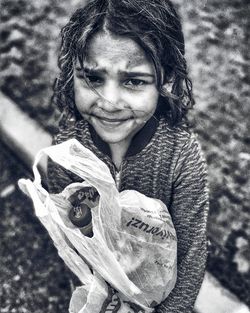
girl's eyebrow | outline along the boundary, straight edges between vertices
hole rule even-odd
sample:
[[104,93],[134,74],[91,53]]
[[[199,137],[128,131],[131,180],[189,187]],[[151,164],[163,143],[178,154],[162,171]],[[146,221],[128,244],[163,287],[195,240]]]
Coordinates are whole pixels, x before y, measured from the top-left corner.
[[98,68],[90,68],[85,66],[83,67],[78,67],[74,68],[76,69],[76,71],[80,72],[84,71],[84,72],[93,74],[98,73],[106,73],[108,72],[104,69]]
[[[118,71],[118,75],[119,74],[123,76],[130,77],[135,77],[139,76],[144,77],[150,77],[154,78],[156,76],[152,74],[147,72],[133,71]],[[86,67],[80,68],[82,67],[76,67],[76,70],[80,72],[81,71],[85,71],[86,73],[93,74],[106,74],[107,72],[107,70],[103,68],[91,68],[84,66]]]
[[145,72],[135,71],[119,71],[119,73],[127,77],[135,77],[139,76],[144,77],[153,77],[154,79],[155,75]]

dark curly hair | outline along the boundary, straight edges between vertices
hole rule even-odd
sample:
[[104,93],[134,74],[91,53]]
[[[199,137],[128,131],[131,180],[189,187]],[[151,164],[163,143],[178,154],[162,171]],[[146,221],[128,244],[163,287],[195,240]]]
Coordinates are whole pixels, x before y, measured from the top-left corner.
[[[62,41],[58,64],[60,71],[59,77],[55,80],[54,91],[52,101],[63,112],[65,116],[73,116],[79,120],[80,115],[75,105],[74,98],[73,77],[74,63],[77,59],[83,63],[87,45],[93,34],[104,29],[115,35],[124,36],[132,39],[142,47],[152,61],[155,67],[157,87],[160,94],[158,106],[158,111],[167,116],[172,125],[184,124],[187,120],[187,112],[193,107],[194,103],[192,92],[192,83],[188,76],[185,56],[185,47],[183,34],[180,19],[174,8],[172,3],[168,0],[90,0],[86,6],[77,10],[72,16],[69,22],[61,31],[62,37]],[[171,89],[168,91],[165,87],[168,83]],[[162,67],[164,70],[164,77],[162,77]]]

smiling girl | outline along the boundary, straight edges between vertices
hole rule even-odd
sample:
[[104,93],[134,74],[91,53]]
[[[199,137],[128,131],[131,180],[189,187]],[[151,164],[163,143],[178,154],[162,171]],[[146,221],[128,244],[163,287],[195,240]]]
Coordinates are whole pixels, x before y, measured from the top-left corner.
[[137,43],[129,38],[115,35],[105,29],[92,36],[89,44],[84,63],[82,67],[79,61],[76,63],[74,71],[74,83],[75,101],[76,107],[83,118],[91,124],[101,139],[109,145],[111,151],[112,159],[118,170],[133,137],[145,124],[154,114],[158,102],[159,94],[157,89],[154,68],[144,52]]
[[[150,197],[162,200],[169,209],[177,233],[178,255],[177,284],[166,300],[156,308],[154,312],[179,313],[188,313],[192,311],[204,274],[206,258],[206,229],[208,205],[208,197],[206,171],[206,165],[195,137],[188,128],[187,117],[189,109],[193,107],[192,85],[187,73],[183,35],[180,20],[170,1],[164,0],[91,0],[84,8],[77,10],[62,31],[62,44],[59,59],[60,74],[55,85],[53,101],[63,111],[58,133],[54,140],[55,145],[70,138],[75,138],[92,151],[109,167],[119,190],[134,189]],[[48,167],[50,193],[59,193],[70,183],[80,181],[78,177],[50,161]]]

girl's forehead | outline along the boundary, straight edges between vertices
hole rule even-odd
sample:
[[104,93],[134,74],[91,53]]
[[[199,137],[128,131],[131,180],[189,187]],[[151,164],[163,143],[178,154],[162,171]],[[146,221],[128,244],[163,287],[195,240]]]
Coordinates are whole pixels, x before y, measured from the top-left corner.
[[119,63],[121,66],[121,64],[128,69],[134,67],[144,65],[148,65],[151,63],[147,57],[145,51],[133,40],[127,37],[119,36],[104,32],[101,32],[92,37],[89,43],[86,55],[86,61],[94,66],[103,66],[99,63],[113,64],[114,65]]

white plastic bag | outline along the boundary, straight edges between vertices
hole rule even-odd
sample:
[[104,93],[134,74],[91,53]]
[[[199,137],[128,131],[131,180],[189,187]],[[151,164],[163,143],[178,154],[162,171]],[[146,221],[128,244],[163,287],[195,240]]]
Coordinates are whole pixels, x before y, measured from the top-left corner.
[[[151,312],[153,307],[166,298],[174,286],[176,279],[176,265],[177,249],[176,234],[167,208],[160,200],[149,198],[136,191],[128,190],[119,193],[107,166],[90,151],[73,138],[63,143],[43,149],[38,154],[33,167],[34,175],[34,182],[23,179],[19,181],[19,186],[32,198],[37,216],[48,231],[61,257],[67,265],[80,279],[83,285],[75,291],[71,299],[70,312],[75,313],[92,313],[117,312],[121,313],[138,312]],[[83,235],[80,230],[71,223],[68,217],[68,207],[65,200],[78,189],[87,185],[96,188],[100,196],[99,205],[91,209],[93,230],[94,236],[90,238]],[[55,197],[49,194],[41,185],[41,178],[36,166],[43,154],[47,154],[51,159],[83,179],[83,183],[75,183],[71,184]],[[131,303],[135,304],[132,312]],[[89,267],[94,270],[93,275]]]

